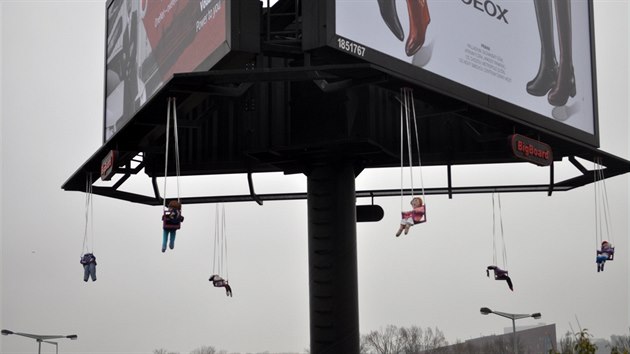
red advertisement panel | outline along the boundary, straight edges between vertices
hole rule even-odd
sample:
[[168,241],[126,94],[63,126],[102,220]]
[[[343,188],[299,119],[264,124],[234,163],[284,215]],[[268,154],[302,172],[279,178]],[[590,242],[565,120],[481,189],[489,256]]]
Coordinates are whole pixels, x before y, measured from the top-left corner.
[[118,131],[175,73],[210,70],[202,64],[223,44],[227,42],[227,0],[115,0],[108,6],[107,40],[105,141]]

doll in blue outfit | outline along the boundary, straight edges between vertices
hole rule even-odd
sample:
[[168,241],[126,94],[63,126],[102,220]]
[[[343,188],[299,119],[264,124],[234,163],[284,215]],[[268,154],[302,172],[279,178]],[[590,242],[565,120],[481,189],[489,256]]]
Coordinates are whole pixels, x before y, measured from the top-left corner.
[[168,205],[162,217],[163,225],[163,233],[162,252],[166,252],[167,242],[170,249],[174,249],[174,245],[176,236],[176,231],[181,228],[181,223],[185,220],[181,212],[181,203],[176,200],[171,200]]
[[614,256],[614,247],[607,241],[603,241],[601,245],[601,249],[597,251],[596,258],[597,268],[597,272],[604,271],[604,265],[607,260],[612,260]]
[[84,280],[86,283],[91,276],[92,281],[96,281],[97,280],[96,275],[96,264],[97,266],[96,257],[92,254],[94,253],[86,253],[81,257],[80,262],[83,265],[84,269]]

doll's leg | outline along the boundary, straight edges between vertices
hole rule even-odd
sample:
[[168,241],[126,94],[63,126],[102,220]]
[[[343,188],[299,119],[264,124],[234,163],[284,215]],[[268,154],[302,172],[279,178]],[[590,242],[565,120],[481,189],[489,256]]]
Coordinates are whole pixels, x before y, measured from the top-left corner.
[[97,280],[96,275],[96,265],[94,263],[90,263],[88,266],[89,271],[92,281],[96,281]]
[[89,265],[87,264],[82,265],[84,266],[84,282],[87,282],[88,281],[89,273]]
[[513,291],[513,285],[510,277],[509,276],[505,276],[504,278],[506,281],[508,285],[509,289]]
[[165,252],[167,245],[167,243],[169,232],[168,230],[164,229],[163,232],[162,248],[162,252]]
[[171,230],[170,235],[170,240],[169,247],[170,249],[174,249],[174,246],[176,234],[176,230]]
[[401,223],[397,232],[396,233],[396,237],[399,237],[402,233],[405,227],[405,225]]
[[411,226],[411,224],[406,224],[404,227],[404,234],[407,235]]

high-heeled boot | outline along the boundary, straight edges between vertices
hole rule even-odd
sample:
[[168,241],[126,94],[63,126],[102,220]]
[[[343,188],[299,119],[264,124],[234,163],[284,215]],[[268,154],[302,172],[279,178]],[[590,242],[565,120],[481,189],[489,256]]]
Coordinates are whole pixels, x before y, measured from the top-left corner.
[[401,41],[404,39],[404,31],[400,22],[398,15],[397,16],[396,3],[395,5],[396,0],[377,0],[379,7],[381,16],[388,27],[393,34]]
[[569,97],[574,97],[576,94],[576,88],[572,57],[572,37],[570,0],[555,0],[556,18],[558,32],[559,46],[559,69],[556,84],[552,90],[548,93],[548,102],[555,107],[564,106],[567,102]]
[[558,65],[555,54],[553,30],[553,25],[552,0],[534,0],[534,4],[541,44],[541,51],[540,62],[538,72],[534,78],[526,84],[526,89],[529,94],[535,96],[544,96],[555,86],[558,73]]
[[413,56],[423,45],[425,40],[426,30],[430,22],[430,16],[426,0],[407,0],[407,4],[409,16],[410,28],[405,48],[407,56]]

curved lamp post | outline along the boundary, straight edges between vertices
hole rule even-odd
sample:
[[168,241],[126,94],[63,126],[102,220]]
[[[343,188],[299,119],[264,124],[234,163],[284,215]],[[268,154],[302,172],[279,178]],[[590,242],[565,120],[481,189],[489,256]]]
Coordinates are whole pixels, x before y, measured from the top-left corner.
[[517,354],[517,341],[515,325],[515,321],[518,319],[528,318],[531,317],[535,319],[541,318],[541,313],[525,314],[515,314],[502,312],[498,311],[494,311],[486,307],[481,307],[480,311],[482,315],[495,314],[502,317],[508,318],[512,320],[513,330],[513,346],[514,354]]
[[47,341],[44,340],[41,342],[55,345],[55,353],[58,354],[58,344],[57,342]]
[[41,335],[25,333],[15,332],[6,329],[2,329],[1,334],[6,336],[9,335],[16,335],[25,337],[33,339],[38,343],[38,354],[41,354],[41,344],[42,342],[56,345],[56,350],[58,354],[58,343],[47,341],[53,339],[61,339],[66,338],[71,340],[75,340],[79,337],[75,334],[69,335]]

